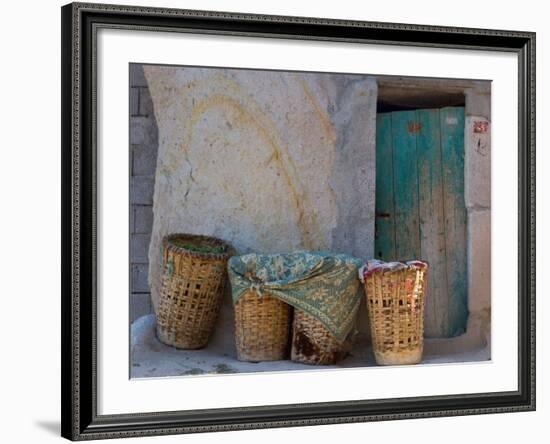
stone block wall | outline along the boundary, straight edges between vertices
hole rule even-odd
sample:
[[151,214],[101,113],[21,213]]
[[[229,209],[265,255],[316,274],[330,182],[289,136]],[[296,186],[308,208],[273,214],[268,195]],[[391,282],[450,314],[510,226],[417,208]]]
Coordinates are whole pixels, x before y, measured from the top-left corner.
[[141,65],[130,64],[130,136],[130,231],[131,235],[130,248],[130,323],[139,317],[152,312],[150,289],[148,281],[148,253],[153,221],[152,207],[158,144],[158,131],[148,86]]

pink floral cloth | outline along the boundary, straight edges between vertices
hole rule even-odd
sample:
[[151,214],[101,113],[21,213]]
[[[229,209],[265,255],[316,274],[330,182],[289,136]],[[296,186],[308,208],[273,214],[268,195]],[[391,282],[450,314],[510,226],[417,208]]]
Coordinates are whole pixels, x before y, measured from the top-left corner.
[[394,271],[407,268],[412,268],[425,269],[428,267],[428,263],[424,261],[420,260],[413,260],[405,262],[393,261],[395,262],[386,262],[379,260],[374,259],[366,261],[364,265],[359,269],[359,277],[360,281],[364,283],[365,279],[370,275],[375,272],[380,272]]

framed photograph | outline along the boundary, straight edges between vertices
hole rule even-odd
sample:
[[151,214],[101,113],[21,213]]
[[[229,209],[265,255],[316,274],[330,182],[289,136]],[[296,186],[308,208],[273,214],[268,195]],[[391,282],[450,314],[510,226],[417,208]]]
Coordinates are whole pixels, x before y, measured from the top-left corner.
[[62,436],[78,440],[535,410],[535,33],[526,32],[74,3],[62,7]]

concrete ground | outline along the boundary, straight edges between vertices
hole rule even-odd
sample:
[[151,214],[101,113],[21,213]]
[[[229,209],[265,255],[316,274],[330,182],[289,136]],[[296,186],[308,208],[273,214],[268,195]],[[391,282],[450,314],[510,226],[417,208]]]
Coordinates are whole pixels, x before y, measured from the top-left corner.
[[[338,368],[367,367],[376,365],[371,348],[366,339],[358,340],[350,355],[336,365],[326,366],[314,366],[296,363],[288,360],[282,361],[252,363],[237,361],[234,345],[228,341],[211,341],[206,348],[199,350],[181,350],[160,343],[155,334],[155,315],[146,315],[137,319],[131,326],[131,378],[142,378],[210,374],[269,372],[295,370],[309,370]],[[490,360],[490,352],[487,348],[473,350],[453,351],[452,340],[426,339],[422,364],[431,364],[465,362]]]

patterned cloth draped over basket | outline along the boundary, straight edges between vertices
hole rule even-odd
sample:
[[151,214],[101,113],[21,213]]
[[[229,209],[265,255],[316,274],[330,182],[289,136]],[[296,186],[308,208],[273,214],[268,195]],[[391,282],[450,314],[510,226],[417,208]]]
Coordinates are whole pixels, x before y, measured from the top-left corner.
[[197,349],[206,346],[218,315],[227,278],[226,266],[232,249],[228,243],[212,237],[184,234],[172,234],[163,238],[163,272],[157,312],[157,336],[162,343],[184,349]]
[[423,349],[423,323],[428,263],[417,260],[406,262],[385,262],[373,260],[367,262],[359,271],[360,278],[364,283],[375,358],[379,365],[415,364],[421,361]]
[[236,319],[236,345],[239,359],[257,361],[283,359],[287,357],[291,314],[290,306],[294,308],[292,359],[296,361],[315,364],[333,363],[344,355],[344,342],[354,325],[356,313],[360,302],[359,283],[357,271],[362,262],[348,255],[301,251],[296,253],[267,255],[251,254],[231,258],[228,264]]

